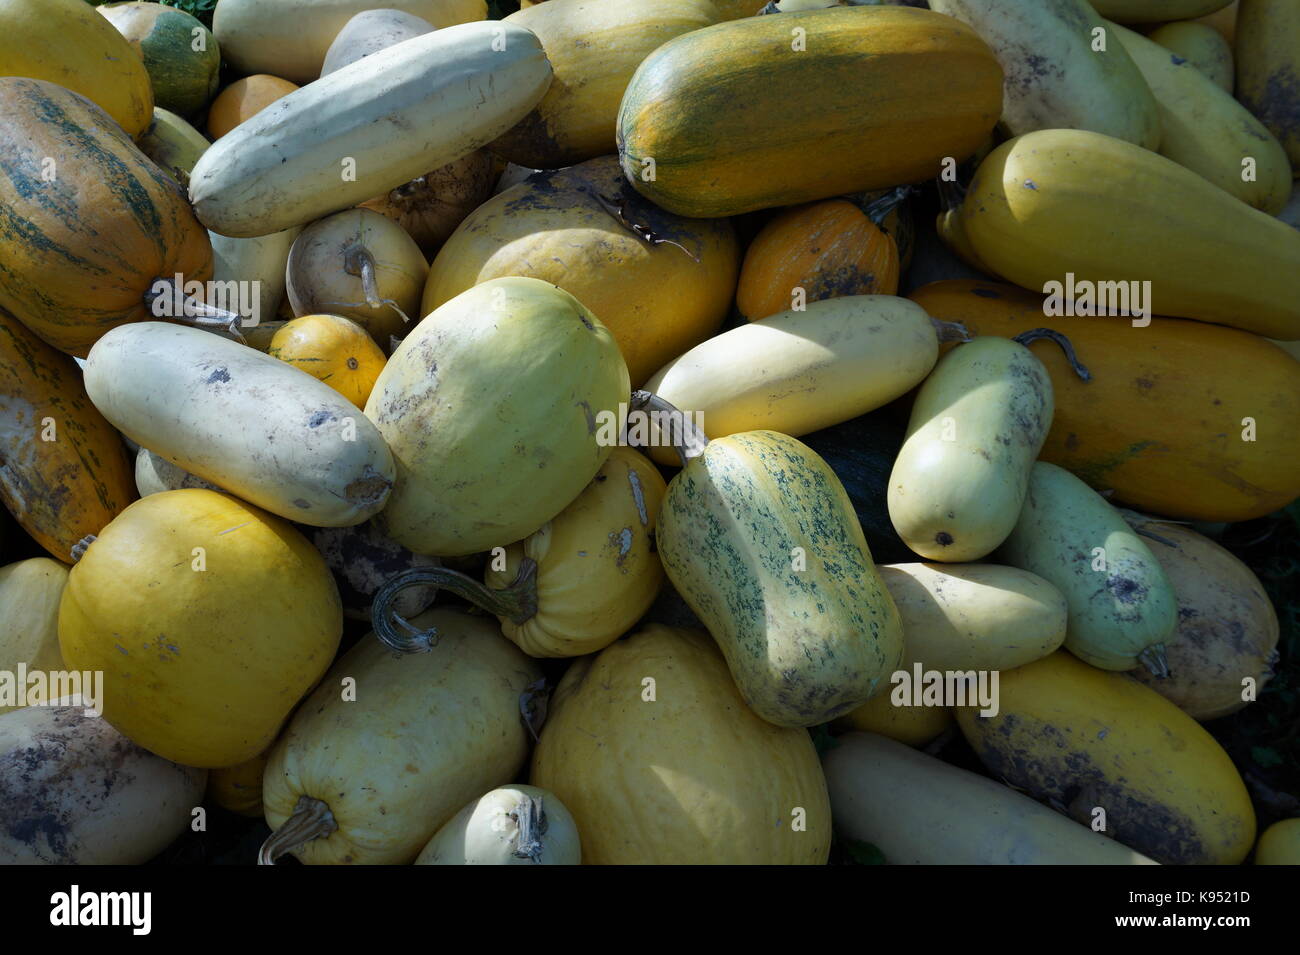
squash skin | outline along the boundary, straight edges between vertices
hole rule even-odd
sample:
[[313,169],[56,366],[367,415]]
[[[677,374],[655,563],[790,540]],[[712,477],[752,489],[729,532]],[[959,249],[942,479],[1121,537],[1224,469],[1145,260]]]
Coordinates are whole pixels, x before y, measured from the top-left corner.
[[1232,95],[1234,88],[1234,63],[1232,47],[1220,32],[1206,23],[1194,21],[1176,21],[1162,25],[1147,35],[1149,39],[1187,60],[1226,92]]
[[[758,718],[745,706],[715,646],[704,633],[652,625],[594,655],[573,662],[551,698],[549,714],[533,757],[530,783],[554,792],[571,812],[580,831],[585,864],[826,864],[831,836],[830,811],[813,744],[804,731],[775,727]],[[806,811],[806,831],[791,831],[792,810]],[[644,701],[646,677],[655,680],[655,702]]]
[[1243,417],[1254,417],[1272,435],[1300,434],[1300,367],[1292,357],[1246,331],[1158,316],[1145,328],[1133,329],[1126,318],[1043,316],[1043,297],[995,282],[957,280],[932,284],[915,291],[911,297],[937,319],[962,322],[972,334],[1011,337],[1047,323],[1070,339],[1094,379],[1081,382],[1055,344],[1043,340],[1030,346],[1051,374],[1056,411],[1041,458],[1070,470],[1099,491],[1114,490],[1115,499],[1139,510],[1178,518],[1211,521],[1241,521],[1270,514],[1300,496],[1300,453],[1288,442],[1240,440]]
[[261,819],[263,815],[262,804],[262,781],[265,768],[269,759],[269,752],[265,752],[250,760],[235,766],[209,771],[205,799],[214,803],[222,808],[246,817]]
[[1285,0],[1241,0],[1236,23],[1236,92],[1241,101],[1281,142],[1290,158],[1295,173],[1300,174],[1300,7]]
[[103,17],[83,0],[2,0],[0,10],[0,76],[24,76],[53,83],[87,97],[101,107],[132,138],[138,137],[149,124],[155,103],[150,78],[144,64],[126,39]]
[[[415,865],[480,865],[484,864],[527,865],[539,864],[576,865],[581,863],[580,837],[571,814],[553,794],[533,786],[512,785],[494,790],[473,801],[439,829],[415,860]],[[515,854],[521,849],[519,816],[527,812],[534,801],[539,803],[545,829],[538,841],[537,854],[533,857]]]
[[1229,6],[1231,0],[1088,0],[1100,15],[1125,23],[1148,23],[1166,21],[1178,21],[1207,16],[1222,8]]
[[321,66],[320,75],[325,76],[361,58],[405,40],[431,32],[436,28],[424,18],[400,10],[388,9],[372,9],[359,12],[349,19],[330,44]]
[[381,213],[401,226],[415,240],[425,257],[432,257],[469,215],[492,196],[497,177],[494,159],[487,150],[478,150],[362,203],[362,207]]
[[[657,527],[659,554],[670,581],[714,637],[747,704],[762,718],[781,727],[813,726],[843,714],[882,690],[903,656],[903,635],[900,614],[875,568],[847,494],[827,464],[798,440],[772,431],[752,431],[714,440],[670,482]],[[795,548],[802,548],[804,569],[795,569]]]
[[142,152],[169,174],[184,189],[188,187],[189,174],[198,159],[210,145],[209,141],[183,118],[160,107],[155,107],[152,121],[140,137],[137,144]]
[[[63,657],[72,670],[104,670],[104,719],[145,749],[184,765],[213,768],[233,766],[255,757],[271,744],[291,710],[324,673],[338,647],[343,625],[338,591],[325,563],[310,543],[286,523],[232,497],[206,490],[186,489],[151,495],[138,501],[104,529],[73,568],[59,608],[59,634]],[[207,569],[197,573],[194,563],[201,555]],[[269,578],[278,582],[274,592],[263,586]]]
[[213,140],[219,139],[284,97],[301,87],[280,77],[268,74],[256,74],[236,80],[222,90],[213,101],[207,115],[207,132]]
[[262,341],[258,336],[273,326],[281,304],[285,301],[286,281],[286,268],[292,246],[302,229],[297,226],[281,232],[254,238],[233,238],[209,232],[214,258],[214,282],[226,283],[233,281],[260,283],[249,287],[258,289],[257,314],[243,314],[240,329],[249,345],[263,351],[268,348],[274,329]]
[[[976,150],[1001,113],[1001,70],[990,49],[967,26],[928,11],[888,6],[862,9],[835,8],[728,21],[670,40],[645,59],[629,84],[619,114],[618,148],[623,170],[638,191],[670,212],[695,217],[724,216],[918,181],[938,174],[943,156],[964,159]],[[806,30],[806,51],[792,51],[792,29]],[[886,101],[858,95],[863,87],[892,90]],[[654,159],[655,180],[646,182],[644,159]],[[789,130],[790,136],[772,137],[771,129]]]
[[[518,697],[541,674],[537,666],[495,631],[490,620],[447,609],[434,609],[413,620],[415,627],[435,627],[441,636],[429,653],[396,655],[372,635],[355,645],[336,664],[298,711],[271,753],[263,781],[265,819],[274,831],[282,826],[303,794],[326,801],[339,828],[327,838],[313,840],[292,852],[305,865],[411,863],[437,830],[470,800],[514,778],[528,757],[528,736],[520,717]],[[342,680],[355,679],[355,701],[341,700]]]
[[1256,847],[1254,861],[1255,865],[1300,865],[1300,817],[1280,821],[1267,828],[1260,837]]
[[1061,652],[1001,675],[999,714],[986,718],[970,707],[957,708],[957,723],[988,769],[1037,799],[1053,798],[1068,805],[1068,815],[1080,822],[1091,823],[1093,807],[1105,808],[1107,830],[1118,841],[1164,864],[1240,864],[1255,843],[1255,816],[1247,790],[1230,758],[1207,732],[1169,701],[1121,674],[1104,672]]
[[275,333],[267,354],[294,366],[329,385],[360,409],[364,406],[386,361],[385,355],[363,327],[345,318],[330,314],[303,315],[288,323]]
[[[20,663],[25,665],[28,672],[39,671],[46,672],[65,670],[58,642],[58,609],[62,593],[68,578],[68,566],[46,558],[32,558],[0,567],[0,670],[15,674]],[[21,708],[0,703],[0,716]],[[32,692],[40,688],[27,686],[27,700],[33,700]]]
[[[218,43],[212,33],[196,18],[183,10],[147,2],[121,2],[102,5],[95,8],[117,28],[143,60],[151,82],[155,105],[185,115],[191,115],[203,109],[215,94],[219,83],[221,56]],[[203,42],[201,51],[194,49],[196,28]]]
[[1300,234],[1279,221],[1236,200],[1191,171],[1163,157],[1121,141],[1090,132],[1058,129],[1030,133],[997,147],[981,164],[960,208],[964,228],[980,260],[1002,276],[1028,289],[1042,291],[1047,281],[1063,281],[1071,271],[1077,281],[1151,281],[1151,298],[1165,314],[1224,324],[1282,340],[1300,339],[1300,300],[1295,296],[1294,276],[1300,268]]
[[[0,309],[0,421],[0,440],[0,499],[27,533],[59,561],[69,560],[72,547],[86,535],[96,534],[137,496],[126,451],[117,432],[92,404],[83,385],[81,371],[71,358],[42,341],[20,322]],[[42,441],[46,418],[52,419],[56,440]]]
[[223,491],[220,487],[188,472],[146,448],[141,447],[137,454],[135,462],[135,475],[136,487],[140,497],[167,491],[185,488],[199,488],[217,491]]
[[[0,241],[5,253],[0,265],[0,305],[55,347],[84,359],[95,340],[112,327],[152,316],[144,299],[157,279],[171,280],[178,272],[187,280],[207,281],[212,275],[212,252],[207,239],[177,183],[139,151],[122,130],[97,106],[75,93],[40,80],[0,77]],[[58,180],[50,184],[40,179],[45,158],[55,160]]]
[[[486,201],[463,221],[433,260],[425,287],[421,310],[426,314],[477,283],[507,275],[523,275],[553,283],[578,298],[613,334],[628,366],[631,384],[637,388],[663,364],[716,333],[729,311],[739,269],[740,253],[732,224],[727,220],[686,219],[666,213],[643,199],[628,185],[613,157],[595,159],[566,170],[540,173]],[[629,218],[688,249],[690,254],[666,244],[651,247],[620,224],[592,194],[626,204]]]

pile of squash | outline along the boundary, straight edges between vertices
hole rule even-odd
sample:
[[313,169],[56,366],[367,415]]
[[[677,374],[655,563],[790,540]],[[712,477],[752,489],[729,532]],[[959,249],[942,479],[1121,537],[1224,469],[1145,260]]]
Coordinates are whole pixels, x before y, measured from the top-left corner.
[[484,0],[220,0],[203,23],[176,3],[0,0],[0,494],[12,519],[0,531],[0,862],[140,863],[205,834],[207,811],[244,815],[265,835],[260,864],[827,863],[833,847],[871,845],[888,863],[1300,864],[1300,818],[1260,818],[1238,762],[1202,724],[1251,707],[1296,647],[1254,571],[1216,541],[1229,525],[1273,516],[1300,498],[1300,8],[1293,0],[539,0],[494,20]]

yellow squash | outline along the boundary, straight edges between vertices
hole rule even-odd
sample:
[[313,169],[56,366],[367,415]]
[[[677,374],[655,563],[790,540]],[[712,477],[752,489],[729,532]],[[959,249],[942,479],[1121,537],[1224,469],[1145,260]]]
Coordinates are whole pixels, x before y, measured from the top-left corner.
[[1235,40],[1236,92],[1241,101],[1282,143],[1296,172],[1300,172],[1300,5],[1292,0],[1241,0],[1237,17]]
[[1278,821],[1263,832],[1256,847],[1254,861],[1256,865],[1300,865],[1300,817]]
[[363,408],[386,361],[384,353],[362,326],[346,318],[330,314],[303,315],[286,324],[275,333],[266,353],[294,366],[329,385],[359,408]]
[[[0,567],[0,673],[12,674],[16,691],[18,685],[17,670],[21,664],[30,673],[64,670],[58,639],[58,609],[62,593],[68,579],[68,567],[47,558],[32,558]],[[26,704],[50,697],[48,692],[33,694],[30,682],[26,687]],[[17,699],[11,704],[0,696],[0,715],[20,707]]]
[[1148,34],[1149,39],[1159,44],[1180,58],[1186,60],[1228,93],[1232,94],[1234,87],[1234,66],[1232,46],[1219,31],[1203,22],[1189,21],[1175,21],[1163,25]]
[[262,799],[263,774],[269,758],[269,751],[235,766],[209,771],[206,795],[207,799],[224,809],[245,816],[259,819],[263,816]]

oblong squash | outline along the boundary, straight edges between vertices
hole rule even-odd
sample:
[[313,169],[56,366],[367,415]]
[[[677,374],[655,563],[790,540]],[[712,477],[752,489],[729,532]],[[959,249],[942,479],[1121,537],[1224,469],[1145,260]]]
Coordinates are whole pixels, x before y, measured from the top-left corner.
[[[835,8],[727,21],[671,39],[643,61],[627,87],[619,113],[618,146],[623,170],[639,192],[669,211],[689,217],[723,216],[922,180],[936,175],[945,156],[963,160],[976,150],[1001,113],[1001,71],[991,50],[965,25],[929,11],[892,7]],[[861,96],[864,88],[889,91],[881,96]]]
[[[214,258],[214,287],[233,288],[236,294],[235,301],[228,301],[224,307],[241,315],[240,330],[249,344],[265,352],[269,339],[259,347],[254,340],[257,333],[272,325],[285,298],[286,282],[286,267],[291,249],[301,230],[300,226],[255,238],[233,238],[209,232]],[[244,283],[232,287],[231,282]]]
[[156,106],[189,116],[203,109],[218,89],[221,61],[219,46],[212,33],[196,18],[183,10],[151,2],[120,2],[101,5],[96,8],[127,40],[143,61],[150,78]]
[[1162,25],[1148,34],[1148,38],[1173,52],[1176,56],[1189,62],[1230,95],[1234,89],[1234,64],[1232,47],[1220,32],[1204,22],[1190,21],[1175,21]]
[[[20,681],[17,675],[18,666],[23,665],[28,673],[65,670],[58,642],[58,608],[68,577],[68,566],[46,558],[30,558],[0,568],[0,672],[7,674],[16,694]],[[39,685],[25,684],[24,694],[27,705],[50,696],[48,690],[41,694]],[[0,715],[21,708],[17,699],[11,704],[0,698]]]
[[321,67],[320,75],[325,76],[357,60],[408,39],[434,31],[435,27],[423,18],[399,9],[365,9],[351,17],[330,43]]
[[1236,92],[1241,101],[1280,141],[1290,158],[1294,172],[1300,172],[1300,6],[1287,0],[1240,0],[1235,36]]
[[[581,833],[583,861],[588,864],[825,864],[831,837],[829,804],[815,751],[806,731],[772,726],[751,713],[738,693],[721,656],[704,633],[652,625],[594,655],[578,659],[569,667],[552,697],[547,720],[533,758],[530,783],[555,793],[571,812]],[[644,700],[647,678],[654,680],[654,701]],[[807,827],[796,832],[791,822],[801,811]]]
[[1058,800],[1074,820],[1091,825],[1097,808],[1104,810],[1107,830],[1118,841],[1164,864],[1238,864],[1255,843],[1255,816],[1247,790],[1230,758],[1209,734],[1173,704],[1122,674],[1102,672],[1061,651],[1048,657],[1000,675],[1000,713],[991,717],[980,717],[976,708],[962,707],[955,712],[963,733],[989,771],[1036,798]]
[[439,829],[415,860],[416,865],[479,865],[484,864],[529,865],[533,864],[576,865],[581,863],[580,839],[572,816],[554,794],[533,786],[513,785],[496,789],[473,801]]

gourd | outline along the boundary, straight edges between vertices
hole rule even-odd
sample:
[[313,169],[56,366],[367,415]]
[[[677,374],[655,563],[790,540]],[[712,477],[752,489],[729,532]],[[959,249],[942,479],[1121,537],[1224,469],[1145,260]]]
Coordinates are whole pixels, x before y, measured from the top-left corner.
[[361,204],[362,208],[371,209],[393,220],[414,239],[424,255],[432,256],[454,232],[461,222],[492,195],[496,174],[495,164],[491,154],[485,150],[477,150],[440,168],[432,170]]
[[[299,527],[319,551],[334,575],[339,587],[345,618],[371,622],[373,599],[389,580],[414,569],[439,567],[438,559],[415,554],[393,541],[381,529],[376,518],[354,527],[332,528]],[[434,585],[407,586],[393,601],[393,611],[408,620],[429,608],[434,602],[438,590]]]
[[438,830],[416,859],[416,865],[529,865],[533,864],[578,865],[581,861],[580,838],[571,814],[553,794],[533,786],[513,785],[496,789],[471,802]]
[[217,91],[222,56],[214,36],[197,18],[182,10],[154,3],[122,2],[101,5],[96,8],[129,42],[142,59],[150,79],[155,105],[186,116],[203,109]]
[[554,517],[591,481],[610,452],[600,438],[602,425],[629,396],[628,372],[607,329],[571,294],[534,278],[508,277],[476,285],[426,316],[395,350],[376,383],[364,411],[391,448],[398,475],[382,519],[389,536],[415,553],[458,557],[523,539]]
[[88,715],[78,696],[67,705],[30,707],[0,716],[0,800],[4,824],[0,829],[0,865],[132,865],[147,862],[189,827],[193,809],[201,803],[207,771],[175,764],[143,750],[99,717]]
[[[65,670],[59,648],[57,623],[59,602],[68,578],[68,566],[46,558],[31,558],[0,567],[0,670],[12,681],[16,696],[20,685],[28,705],[49,694],[39,692],[40,686],[25,682],[17,675],[19,667],[25,667],[27,674]],[[0,692],[0,715],[21,708],[17,698],[10,704]]]
[[190,473],[141,446],[135,458],[135,482],[140,498],[165,491],[187,488],[202,488],[220,491],[223,489]]
[[829,466],[793,437],[770,431],[751,431],[714,439],[669,483],[656,530],[659,553],[669,580],[713,635],[747,704],[758,716],[781,727],[813,726],[845,713],[880,691],[903,657],[903,633],[899,613],[874,566],[848,496]]
[[1221,34],[1230,45],[1235,44],[1235,31],[1239,5],[1238,0],[1234,0],[1226,6],[1214,12],[1198,18],[1196,22],[1210,26]]
[[337,213],[308,225],[294,241],[287,260],[286,283],[290,303],[297,317],[323,312],[349,318],[366,329],[377,343],[386,347],[393,336],[405,336],[407,322],[420,318],[420,295],[429,266],[415,241],[396,223],[375,210],[361,208]]
[[1254,844],[1255,818],[1249,795],[1232,761],[1210,734],[1165,698],[1121,674],[1105,672],[1061,652],[1000,675],[999,714],[983,718],[974,707],[957,708],[959,727],[988,770],[1034,798],[1055,800],[1066,807],[1066,815],[1088,826],[1097,818],[1096,808],[1104,809],[1107,831],[1115,840],[1164,864],[1240,864]]
[[213,803],[226,810],[247,817],[261,819],[263,814],[262,805],[262,779],[269,757],[269,750],[239,765],[209,771],[205,800]]
[[[265,816],[273,832],[258,860],[265,865],[288,851],[307,864],[404,864],[412,862],[434,834],[471,799],[516,777],[528,754],[528,734],[520,718],[520,694],[541,675],[536,665],[497,633],[489,621],[454,610],[434,609],[412,621],[416,626],[436,628],[441,637],[428,653],[400,656],[370,637],[348,650],[299,710],[271,753],[263,782]],[[344,700],[344,680],[355,690]]]
[[418,16],[398,9],[367,9],[357,13],[339,30],[326,52],[320,73],[322,77],[368,55],[414,37],[433,32],[435,26]]
[[[724,216],[923,180],[937,174],[945,156],[961,161],[976,150],[1001,113],[1001,71],[991,50],[965,25],[925,10],[873,6],[865,9],[835,8],[735,20],[693,31],[664,43],[641,63],[625,91],[618,119],[618,147],[622,168],[635,189],[670,212],[693,217]],[[861,96],[863,89],[884,90],[880,96]]]
[[184,765],[211,768],[235,766],[268,748],[291,710],[324,673],[337,649],[343,628],[338,592],[326,564],[307,540],[286,523],[233,497],[200,488],[151,494],[129,507],[97,536],[71,571],[59,609],[59,641],[68,668],[104,672],[103,718],[141,747]]
[[[716,648],[704,633],[651,625],[598,653],[574,660],[555,690],[532,764],[529,783],[554,793],[571,812],[581,834],[583,862],[589,864],[825,864],[832,828],[825,787],[811,740],[803,730],[775,727],[749,712]],[[804,829],[795,830],[794,820],[802,818]]]
[[273,323],[286,292],[286,268],[292,246],[302,230],[297,226],[280,232],[253,238],[232,238],[210,231],[209,238],[213,249],[214,269],[214,287],[231,288],[230,282],[246,283],[234,286],[235,291],[252,293],[230,308],[240,315],[240,331],[247,343],[264,351],[269,347],[269,335],[263,345],[254,344],[255,337]]
[[873,733],[853,733],[840,737],[822,759],[837,828],[843,837],[877,846],[890,864],[935,865],[1151,865],[1154,861],[1085,825],[1072,822],[1031,799],[995,781],[948,764]]
[[737,290],[736,303],[740,313],[753,322],[804,303],[845,296],[876,294],[895,295],[898,287],[899,253],[896,243],[851,202],[835,199],[786,210],[767,223],[747,248]]
[[[238,237],[263,235],[307,223],[366,200],[473,152],[506,131],[540,100],[551,82],[551,69],[536,37],[514,24],[474,23],[440,29],[374,53],[285,96],[223,137],[200,160],[191,177],[190,198],[201,221],[211,230]],[[375,128],[414,130],[414,135],[375,136]]]
[[299,86],[275,75],[265,74],[256,74],[238,79],[222,90],[212,102],[207,118],[207,131],[213,140],[219,139],[238,126],[289,94],[298,90]]
[[1235,57],[1237,94],[1244,106],[1268,128],[1284,147],[1295,171],[1300,171],[1300,65],[1300,7],[1285,0],[1241,0],[1236,23]]
[[1091,6],[1103,16],[1125,23],[1145,23],[1189,19],[1206,16],[1230,4],[1230,0],[1090,0]]
[[190,170],[210,144],[202,134],[181,117],[159,107],[155,107],[152,121],[140,137],[137,144],[142,152],[169,175],[184,189],[188,186]]
[[87,535],[96,533],[135,498],[131,469],[119,435],[87,397],[80,371],[73,359],[45,343],[12,316],[0,309],[0,419],[6,423],[0,431],[0,499],[15,519],[36,542],[59,561],[69,561],[73,546]]
[[1276,822],[1263,832],[1256,847],[1254,861],[1255,865],[1300,865],[1300,818],[1293,818]]
[[0,77],[22,76],[51,82],[86,97],[104,110],[132,139],[138,137],[150,123],[154,99],[147,67],[128,42],[110,23],[82,0],[3,0],[0,4]]
[[1114,138],[1080,130],[1056,129],[1030,133],[997,147],[981,164],[959,210],[962,226],[980,260],[1002,277],[1037,292],[1072,273],[1075,282],[1151,282],[1145,301],[1158,303],[1162,314],[1224,324],[1283,340],[1300,339],[1300,302],[1294,294],[1294,276],[1300,267],[1300,233],[1262,212],[1249,207],[1171,160]]
[[[460,224],[433,261],[424,290],[422,311],[426,314],[476,284],[505,275],[521,275],[548,281],[575,296],[610,329],[628,366],[631,383],[637,387],[666,362],[716,333],[729,310],[739,268],[739,250],[732,225],[728,220],[688,219],[666,213],[644,199],[627,183],[613,157],[597,158],[565,170],[537,173],[486,201]],[[643,238],[645,231],[662,241],[650,242]]]
[[1177,604],[1173,588],[1156,558],[1113,506],[1067,470],[1041,461],[1033,465],[1024,506],[1015,525],[998,552],[999,562],[1039,575],[1062,591],[1068,607],[1067,649],[1087,663],[1104,670],[1130,670],[1141,664],[1158,677],[1168,674],[1164,650],[1177,624]]
[[556,76],[548,92],[533,110],[492,145],[493,152],[509,161],[535,168],[559,168],[609,153],[614,150],[616,121],[621,99],[636,68],[654,50],[674,37],[709,26],[717,20],[711,0],[659,0],[648,4],[640,0],[552,0],[543,7],[511,13],[504,21],[529,29],[538,37]]
[[160,323],[138,323],[116,329],[98,342],[85,366],[85,383],[92,402],[120,432],[176,465],[282,517],[319,526],[349,526],[366,520],[384,507],[395,478],[393,458],[377,430],[339,392],[280,361],[246,346],[199,330]]
[[[71,91],[42,80],[0,76],[0,226],[3,230],[4,280],[0,285],[0,306],[53,346],[83,359],[96,339],[111,327],[149,317],[160,287],[170,286],[178,275],[185,281],[205,281],[211,277],[211,250],[206,234],[190,210],[177,183],[138,150],[120,127],[95,105]],[[57,170],[53,182],[42,179],[42,170]],[[116,35],[109,24],[91,10],[90,14]]]
[[422,584],[448,589],[499,618],[502,632],[531,657],[573,657],[599,651],[624,634],[647,611],[658,594],[664,574],[654,544],[655,523],[665,490],[664,480],[650,461],[630,447],[614,447],[593,480],[564,510],[523,541],[512,543],[490,561],[484,585],[451,568],[415,569],[392,579],[375,599],[375,629],[389,646],[413,650],[424,643],[393,628],[388,607],[406,588]]
[[1043,297],[1002,284],[980,281],[948,281],[919,288],[911,297],[935,318],[963,324],[971,334],[1012,337],[1047,323],[1068,337],[1093,378],[1081,381],[1056,345],[1041,341],[1030,346],[1051,375],[1056,413],[1040,458],[1071,470],[1100,492],[1114,491],[1114,500],[1138,509],[1179,518],[1213,521],[1241,521],[1270,514],[1300,495],[1300,459],[1264,441],[1242,440],[1247,417],[1274,436],[1300,432],[1300,367],[1290,355],[1248,332],[1199,322],[1157,317],[1138,329],[1125,317],[1045,315]]
[[364,406],[386,360],[383,352],[362,326],[336,314],[303,315],[289,322],[275,333],[267,354],[296,367],[333,388],[359,408]]
[[1230,95],[1234,89],[1234,64],[1232,47],[1219,31],[1205,23],[1194,21],[1176,21],[1162,25],[1148,34],[1148,38],[1171,51],[1180,58],[1188,61]]

